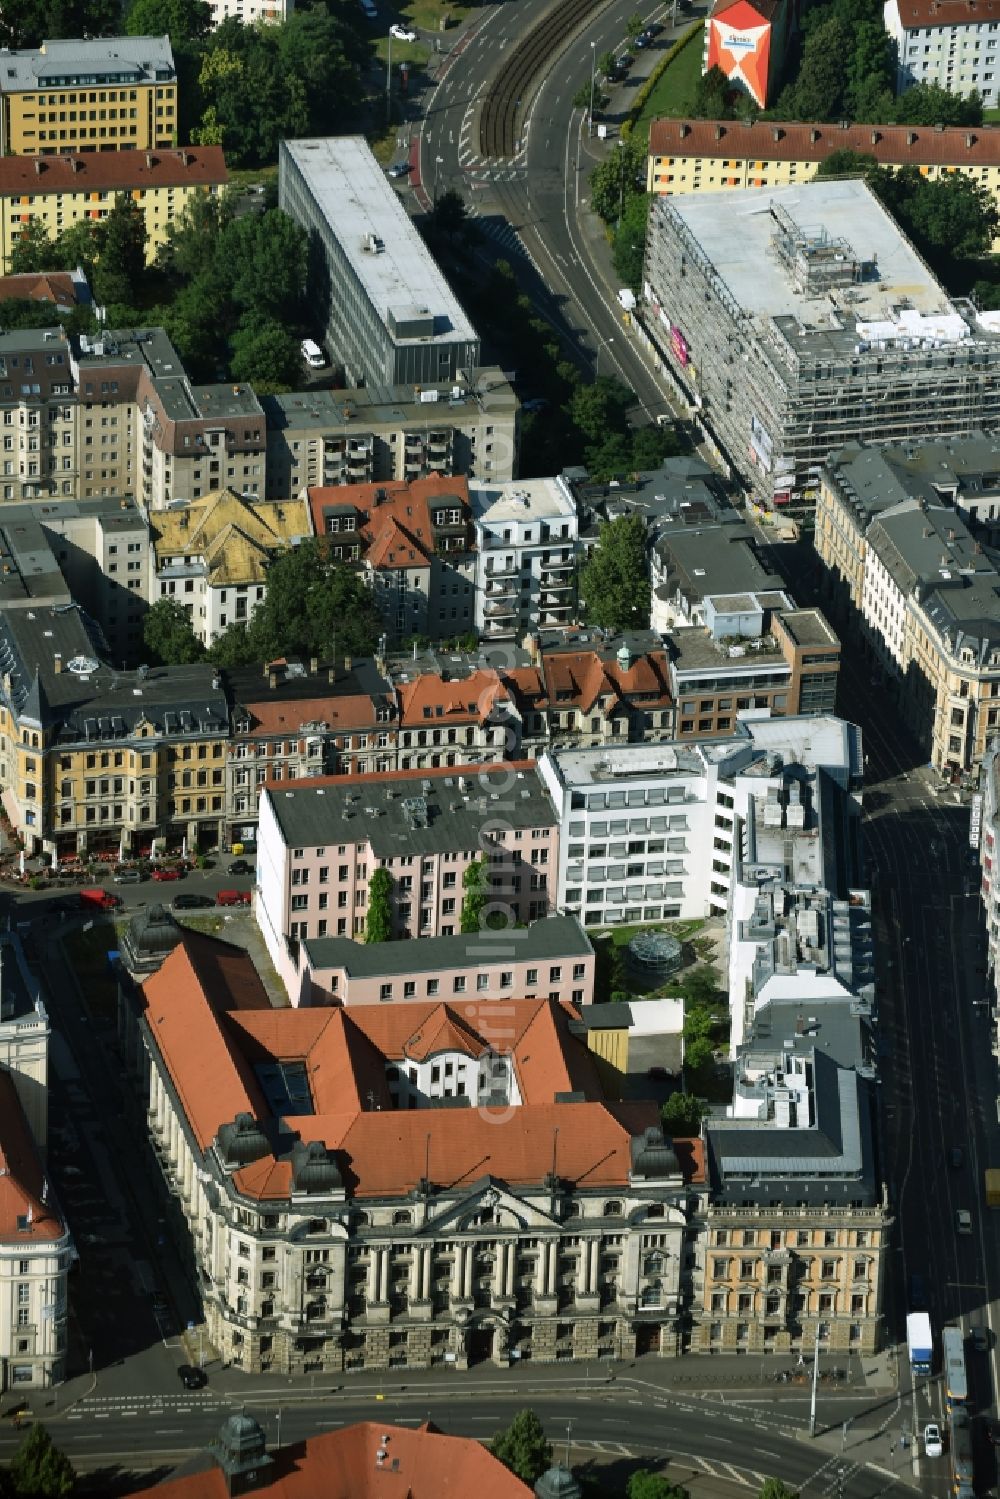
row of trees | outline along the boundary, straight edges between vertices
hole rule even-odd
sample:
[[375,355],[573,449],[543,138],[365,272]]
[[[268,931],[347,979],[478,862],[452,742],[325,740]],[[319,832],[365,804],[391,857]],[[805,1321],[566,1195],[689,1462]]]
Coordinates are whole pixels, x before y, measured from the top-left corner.
[[144,644],[154,663],[181,665],[207,659],[223,667],[255,665],[284,656],[327,655],[334,641],[344,653],[360,655],[372,653],[381,623],[372,591],[357,569],[331,558],[324,539],[309,539],[277,555],[268,568],[264,598],[248,622],[233,623],[207,652],[195,634],[187,610],[175,597],[159,598],[148,610],[144,622]]

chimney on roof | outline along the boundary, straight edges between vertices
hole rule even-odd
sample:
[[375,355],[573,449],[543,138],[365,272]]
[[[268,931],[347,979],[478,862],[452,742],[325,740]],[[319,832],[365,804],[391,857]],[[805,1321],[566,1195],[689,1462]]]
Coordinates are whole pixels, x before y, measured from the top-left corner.
[[780,141],[784,133],[779,127],[772,127],[772,137],[775,142]]
[[36,158],[34,165],[36,174],[40,176],[43,170],[44,163],[40,158]]
[[810,143],[815,144],[819,141],[820,133],[818,129],[814,128],[810,130]]
[[178,158],[181,164],[186,167],[192,162],[193,158],[190,152],[184,149],[180,149],[177,153]]
[[870,138],[872,146],[877,145],[881,137],[881,133],[877,130],[872,130]]
[[916,132],[911,130],[907,132],[906,143],[910,146],[916,144],[917,138]]
[[146,151],[145,156],[145,162],[148,169],[152,168],[155,162],[155,157],[152,151]]
[[318,670],[318,658],[315,656],[311,656],[309,668],[311,675],[315,675]]
[[278,673],[274,670],[270,670],[268,673],[268,685],[270,689],[276,688],[278,679]]
[[690,126],[686,123],[681,123],[679,130],[679,135],[682,140],[690,134]]
[[841,130],[844,131],[850,128],[850,121],[846,119],[842,119],[839,123]]
[[73,173],[79,173],[83,168],[83,163],[82,159],[76,156],[70,156],[69,160],[71,169]]
[[715,140],[720,142],[724,134],[724,127],[720,124],[716,124],[714,131]]
[[345,673],[350,673],[353,665],[352,656],[348,654],[345,654],[344,661],[344,665]]

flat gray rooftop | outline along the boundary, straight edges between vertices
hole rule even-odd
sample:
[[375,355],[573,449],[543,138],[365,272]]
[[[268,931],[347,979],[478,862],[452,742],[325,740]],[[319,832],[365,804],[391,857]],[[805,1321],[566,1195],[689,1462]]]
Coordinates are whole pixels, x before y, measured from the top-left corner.
[[43,49],[4,50],[0,58],[0,92],[21,92],[42,87],[58,87],[67,82],[87,83],[172,81],[176,73],[169,37],[117,35],[107,38],[46,39]]
[[772,637],[762,637],[754,641],[752,650],[748,642],[744,655],[737,657],[730,656],[729,647],[714,640],[709,632],[700,625],[678,627],[670,632],[668,643],[672,666],[679,671],[712,669],[728,675],[752,672],[764,666],[772,673],[777,667],[789,671],[780,649]]
[[862,262],[877,263],[877,276],[836,294],[837,302],[849,308],[852,329],[854,320],[877,322],[892,317],[894,307],[903,302],[921,315],[955,313],[945,292],[901,232],[894,220],[861,180],[822,180],[792,186],[690,194],[666,200],[692,232],[739,306],[749,314],[767,318],[789,317],[810,327],[830,329],[836,326],[832,321],[833,306],[829,295],[809,296],[797,288],[774,254],[772,239],[778,227],[772,206],[783,208],[805,234],[833,241],[843,239]]
[[553,827],[557,820],[555,809],[534,768],[511,772],[509,765],[497,768],[481,767],[418,776],[389,774],[352,781],[298,784],[267,790],[285,844],[300,847],[356,842],[367,836],[377,858],[479,848],[484,825],[488,822],[515,830]]
[[543,918],[512,936],[511,931],[496,932],[487,930],[471,934],[425,938],[416,943],[382,943],[375,946],[359,943],[345,937],[326,937],[307,940],[304,947],[311,969],[343,968],[350,977],[369,977],[403,975],[412,972],[432,972],[451,967],[483,965],[513,959],[519,962],[588,956],[592,951],[591,944],[575,916],[560,914]]
[[514,412],[518,405],[517,396],[498,368],[470,370],[468,381],[441,382],[436,401],[421,400],[413,386],[372,386],[349,390],[315,390],[269,395],[261,398],[269,429],[324,430],[332,425],[349,425],[360,432],[366,424],[389,427],[418,424],[437,426],[465,421],[481,412]]
[[801,609],[782,613],[782,622],[794,642],[801,646],[831,646],[839,644],[838,638],[818,609]]
[[[478,341],[478,335],[407,214],[364,137],[335,137],[284,141],[282,145],[338,239],[353,270],[383,322],[389,326],[389,314],[412,315],[414,309],[424,309],[435,318],[434,339],[395,339],[396,343]],[[369,236],[376,236],[384,247],[379,254],[364,249]]]

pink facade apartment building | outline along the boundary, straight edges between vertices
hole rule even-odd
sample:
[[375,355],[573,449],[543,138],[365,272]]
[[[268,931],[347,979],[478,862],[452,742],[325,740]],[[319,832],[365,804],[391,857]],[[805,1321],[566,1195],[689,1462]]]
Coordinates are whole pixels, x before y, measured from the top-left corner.
[[552,909],[558,868],[558,817],[533,760],[334,777],[265,785],[260,797],[257,863],[257,917],[273,962],[290,990],[293,983],[289,967],[296,943],[329,935],[363,939],[368,910],[369,883],[376,868],[385,866],[392,879],[393,934],[397,939],[450,936],[460,933],[464,873],[472,862],[488,854],[494,899],[511,922],[533,922]]
[[593,946],[575,915],[550,914],[523,928],[428,938],[418,943],[385,943],[366,945],[344,937],[316,937],[297,943],[292,966],[296,977],[289,994],[292,1005],[355,1007],[365,1005],[440,1000],[460,1007],[468,1000],[540,999],[583,1006],[593,1000],[595,957]]

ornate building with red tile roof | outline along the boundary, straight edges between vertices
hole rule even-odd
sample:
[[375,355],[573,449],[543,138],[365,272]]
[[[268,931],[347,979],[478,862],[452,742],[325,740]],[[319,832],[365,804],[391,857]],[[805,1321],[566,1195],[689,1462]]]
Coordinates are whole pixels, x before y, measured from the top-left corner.
[[210,1340],[224,1359],[247,1370],[292,1372],[497,1361],[630,1356],[636,1348],[678,1352],[704,1172],[702,1143],[665,1140],[655,1102],[606,1099],[574,1005],[545,999],[478,1000],[473,996],[380,1007],[272,1009],[247,953],[190,930],[156,975],[122,998],[121,1028],[142,1114],[189,1225]]

